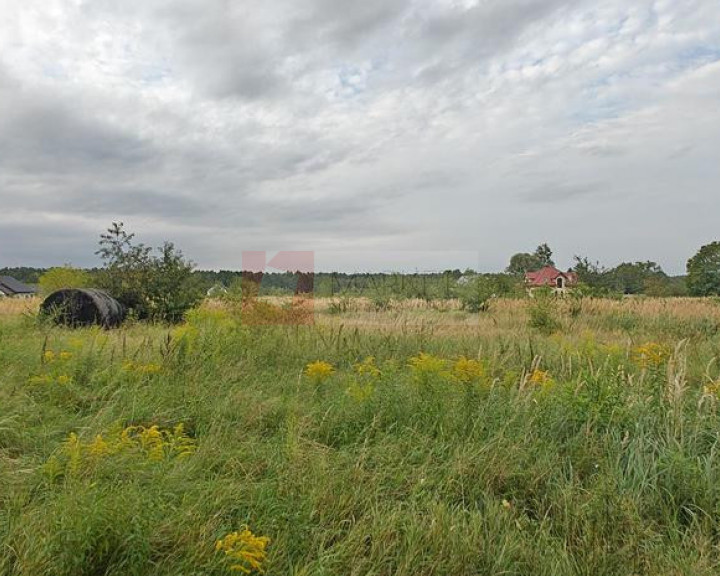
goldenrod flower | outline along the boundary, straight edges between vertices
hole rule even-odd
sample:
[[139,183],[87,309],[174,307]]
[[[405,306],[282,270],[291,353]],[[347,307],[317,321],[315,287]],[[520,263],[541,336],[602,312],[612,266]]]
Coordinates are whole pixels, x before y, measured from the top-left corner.
[[171,450],[176,452],[179,458],[184,458],[190,456],[195,452],[196,448],[195,440],[187,436],[184,430],[184,424],[178,423],[173,430],[171,439],[172,443]]
[[321,383],[329,378],[334,373],[335,369],[330,363],[323,361],[318,361],[307,364],[304,373],[309,379],[317,383]]
[[218,540],[215,545],[215,551],[224,553],[226,558],[231,562],[229,569],[233,571],[238,571],[248,575],[254,572],[264,573],[263,564],[266,559],[266,548],[270,542],[269,538],[265,536],[256,536],[246,525],[239,531],[233,532]]
[[422,352],[417,356],[410,358],[409,362],[409,366],[414,374],[417,376],[440,375],[446,375],[447,360]]
[[69,462],[69,468],[72,472],[76,472],[79,468],[82,456],[82,446],[78,438],[77,434],[71,432],[63,447],[64,453],[68,456]]
[[372,378],[378,378],[381,376],[381,372],[375,363],[375,358],[372,356],[368,356],[361,362],[355,364],[354,369],[357,374],[361,376],[366,376]]
[[535,368],[530,374],[528,378],[528,382],[535,385],[542,386],[546,386],[554,383],[549,373],[549,372],[538,369],[540,368]]
[[68,468],[71,473],[76,473],[87,460],[88,456],[96,459],[122,453],[130,455],[134,454],[152,461],[159,461],[174,457],[183,458],[188,457],[194,453],[196,448],[196,441],[186,435],[183,424],[178,424],[172,429],[163,429],[156,425],[150,427],[136,426],[131,426],[121,430],[116,429],[113,433],[105,437],[99,434],[90,442],[85,443],[81,442],[76,433],[71,433],[63,446],[63,451]]
[[477,360],[467,358],[462,355],[455,363],[452,370],[452,376],[463,383],[480,380],[484,375],[484,368],[481,362]]
[[108,443],[103,439],[102,435],[98,434],[93,441],[87,447],[90,454],[97,457],[107,455],[111,453],[111,449]]
[[140,444],[150,460],[162,460],[164,457],[164,448],[165,442],[162,433],[157,425],[154,425],[149,428],[139,428],[139,436]]
[[666,346],[664,346],[658,343],[650,342],[638,347],[634,351],[635,361],[643,368],[651,368],[660,366],[669,356],[669,351]]

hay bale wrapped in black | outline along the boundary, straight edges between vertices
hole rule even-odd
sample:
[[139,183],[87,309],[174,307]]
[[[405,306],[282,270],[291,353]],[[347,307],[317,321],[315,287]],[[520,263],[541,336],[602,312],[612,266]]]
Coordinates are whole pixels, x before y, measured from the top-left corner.
[[107,329],[114,328],[120,326],[126,317],[126,308],[104,291],[93,289],[63,289],[50,294],[41,305],[41,313],[49,316],[58,324],[73,327],[99,325]]

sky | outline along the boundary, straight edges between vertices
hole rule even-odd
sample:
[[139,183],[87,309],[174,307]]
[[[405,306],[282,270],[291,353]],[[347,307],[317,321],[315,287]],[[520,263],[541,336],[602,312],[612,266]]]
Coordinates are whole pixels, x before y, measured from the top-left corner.
[[713,0],[267,0],[0,0],[0,266],[95,265],[98,235],[113,221],[123,221],[139,240],[152,245],[171,239],[202,269],[239,269],[243,250],[314,250],[318,268],[349,271],[465,268],[494,271],[504,269],[512,254],[549,242],[561,267],[570,266],[576,253],[609,266],[624,261],[654,260],[670,273],[680,273],[699,247],[720,237],[720,4]]

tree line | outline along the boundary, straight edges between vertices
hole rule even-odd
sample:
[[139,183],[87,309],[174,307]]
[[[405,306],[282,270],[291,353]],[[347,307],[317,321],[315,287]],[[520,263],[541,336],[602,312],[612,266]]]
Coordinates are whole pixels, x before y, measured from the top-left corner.
[[[47,269],[26,267],[2,268],[0,274],[12,276],[25,283],[38,285],[44,294],[63,288],[97,287],[105,290],[127,307],[135,317],[174,322],[181,319],[185,311],[196,304],[208,293],[216,296],[246,294],[284,295],[302,293],[333,297],[369,296],[381,307],[392,298],[418,298],[427,299],[460,298],[466,308],[475,311],[483,309],[491,297],[498,296],[521,296],[525,294],[524,278],[526,273],[555,265],[552,249],[546,243],[538,246],[535,251],[512,255],[505,272],[487,275],[470,269],[462,271],[458,269],[435,273],[374,273],[352,274],[345,273],[255,272],[227,270],[200,270],[169,241],[156,248],[135,241],[135,235],[126,231],[122,221],[111,225],[100,237],[96,254],[104,265],[90,269],[79,269],[69,266]],[[678,296],[720,296],[720,241],[704,246],[687,262],[687,276],[669,276],[656,262],[625,262],[609,269],[585,256],[575,256],[572,268],[579,280],[578,292],[598,296],[621,295]]]

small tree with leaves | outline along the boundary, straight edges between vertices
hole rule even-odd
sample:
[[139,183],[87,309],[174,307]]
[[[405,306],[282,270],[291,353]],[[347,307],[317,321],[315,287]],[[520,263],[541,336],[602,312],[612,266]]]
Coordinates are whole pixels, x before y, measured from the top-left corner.
[[113,222],[111,226],[100,238],[100,248],[96,253],[104,262],[104,266],[99,276],[98,284],[129,309],[139,318],[159,321],[176,322],[182,319],[184,313],[199,302],[203,295],[200,280],[193,275],[193,263],[185,259],[181,251],[177,250],[173,244],[168,242],[158,249],[159,255],[155,255],[152,248],[140,243],[134,243],[135,234],[126,233],[123,222]]
[[554,266],[555,264],[552,257],[553,253],[551,249],[547,243],[543,243],[536,248],[534,255],[537,259],[540,265],[540,268],[548,266]]

